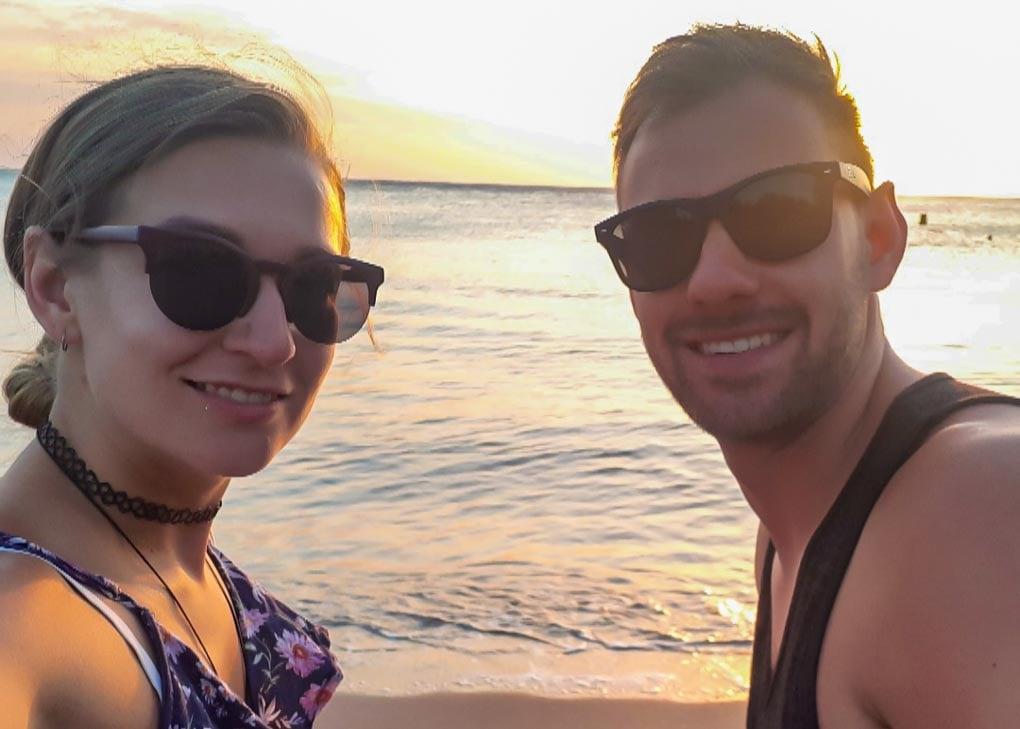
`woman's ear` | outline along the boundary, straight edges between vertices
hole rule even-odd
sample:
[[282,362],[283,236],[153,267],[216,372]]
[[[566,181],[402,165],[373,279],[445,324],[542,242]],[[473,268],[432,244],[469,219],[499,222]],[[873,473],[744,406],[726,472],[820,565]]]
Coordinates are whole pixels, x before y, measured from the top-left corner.
[[865,207],[866,240],[868,247],[868,275],[871,290],[876,292],[884,289],[891,283],[904,255],[907,239],[907,227],[905,219],[897,204],[893,183],[885,182],[873,191]]
[[77,318],[67,294],[67,275],[66,266],[62,264],[61,248],[49,232],[39,226],[31,226],[24,233],[23,244],[24,288],[28,304],[36,319],[53,341],[59,342],[63,339],[74,340],[78,338]]

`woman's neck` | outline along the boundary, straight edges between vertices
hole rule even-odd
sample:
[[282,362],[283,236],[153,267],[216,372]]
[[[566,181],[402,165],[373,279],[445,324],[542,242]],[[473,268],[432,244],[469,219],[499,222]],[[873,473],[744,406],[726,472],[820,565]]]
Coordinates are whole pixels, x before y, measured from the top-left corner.
[[[190,523],[162,523],[158,520],[139,518],[131,509],[119,510],[115,503],[137,498],[149,505],[161,505],[173,510],[199,511],[219,503],[230,479],[203,477],[184,468],[145,457],[144,449],[132,449],[129,444],[114,438],[98,436],[97,429],[74,428],[74,423],[59,420],[55,423],[63,448],[46,447],[34,439],[5,477],[9,488],[16,490],[24,483],[23,507],[38,506],[37,514],[45,523],[53,503],[64,505],[63,522],[52,520],[62,530],[83,532],[76,535],[80,541],[96,540],[97,544],[111,544],[110,554],[120,553],[132,545],[157,567],[182,569],[197,578],[204,573],[206,551],[211,531],[211,519]],[[106,491],[108,503],[104,504],[97,496],[98,491]],[[89,484],[82,476],[90,470],[96,476]],[[19,508],[23,519],[32,519],[32,515]],[[73,450],[77,460],[71,460],[68,446]],[[36,497],[44,494],[48,497],[42,503]],[[49,524],[41,523],[42,531],[48,531]]]

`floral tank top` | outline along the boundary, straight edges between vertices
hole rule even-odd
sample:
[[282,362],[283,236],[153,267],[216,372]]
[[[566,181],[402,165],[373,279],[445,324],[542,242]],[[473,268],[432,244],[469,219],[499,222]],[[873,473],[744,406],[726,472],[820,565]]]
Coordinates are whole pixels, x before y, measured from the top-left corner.
[[[227,588],[239,633],[245,666],[246,696],[238,696],[203,664],[191,648],[164,629],[149,611],[124,593],[112,581],[80,569],[39,546],[20,538],[0,532],[0,552],[15,552],[29,555],[50,564],[76,592],[102,612],[130,645],[160,699],[158,729],[210,728],[301,729],[310,728],[317,714],[332,695],[342,676],[325,629],[304,619],[255,582],[213,546],[209,546],[209,556]],[[123,605],[142,623],[149,645],[143,648],[120,618],[97,595]]]

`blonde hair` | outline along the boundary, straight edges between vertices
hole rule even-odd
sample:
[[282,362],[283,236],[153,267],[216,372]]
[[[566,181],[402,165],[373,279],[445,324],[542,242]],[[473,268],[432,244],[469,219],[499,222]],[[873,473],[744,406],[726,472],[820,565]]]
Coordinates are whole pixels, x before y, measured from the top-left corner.
[[[192,142],[216,136],[239,136],[297,145],[320,163],[335,194],[330,201],[334,240],[341,254],[350,251],[342,177],[329,149],[327,138],[312,112],[310,103],[270,83],[253,80],[228,70],[200,65],[171,65],[144,70],[101,84],[71,102],[54,120],[33,148],[12,190],[3,229],[5,257],[14,279],[24,289],[23,239],[31,225],[62,232],[64,240],[72,240],[79,230],[101,224],[111,211],[119,185],[139,169]],[[56,342],[45,336],[35,349],[4,379],[3,390],[11,419],[31,427],[39,427],[48,417],[55,396]],[[321,88],[296,62],[288,69],[301,89]]]
[[55,392],[56,363],[58,347],[52,339],[44,335],[32,353],[19,362],[3,381],[3,394],[8,403],[9,414],[15,421],[33,428],[39,428],[48,418]]

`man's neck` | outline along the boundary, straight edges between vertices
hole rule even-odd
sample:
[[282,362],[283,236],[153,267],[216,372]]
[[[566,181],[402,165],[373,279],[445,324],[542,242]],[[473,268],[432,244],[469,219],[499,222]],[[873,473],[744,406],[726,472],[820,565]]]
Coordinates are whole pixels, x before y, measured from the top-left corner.
[[891,402],[899,392],[922,376],[897,357],[879,331],[834,405],[807,429],[793,439],[780,444],[720,443],[723,453],[749,504],[759,517],[775,546],[781,562],[792,564],[798,563],[807,543],[837,497],[871,440]]

